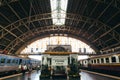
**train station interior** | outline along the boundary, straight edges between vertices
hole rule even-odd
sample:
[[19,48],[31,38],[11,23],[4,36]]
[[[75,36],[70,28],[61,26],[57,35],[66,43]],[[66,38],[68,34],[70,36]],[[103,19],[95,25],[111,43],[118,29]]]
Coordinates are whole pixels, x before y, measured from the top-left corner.
[[120,0],[0,0],[0,80],[120,80]]

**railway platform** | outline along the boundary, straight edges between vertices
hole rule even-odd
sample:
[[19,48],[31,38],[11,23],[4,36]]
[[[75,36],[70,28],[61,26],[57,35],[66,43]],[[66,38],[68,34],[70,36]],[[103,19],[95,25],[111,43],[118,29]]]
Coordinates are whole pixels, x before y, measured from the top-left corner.
[[27,72],[27,74],[26,72],[24,76],[22,73],[13,75],[0,78],[0,80],[120,80],[120,77],[117,77],[103,74],[90,71],[85,70],[81,70],[80,76],[81,74],[80,78],[75,78],[61,79],[56,78],[58,79],[40,79],[41,71],[34,71],[30,73]]
[[13,75],[0,78],[0,80],[41,80],[39,79],[41,72],[39,71],[32,71],[31,73],[27,72],[25,74],[21,73],[19,74],[15,74]]

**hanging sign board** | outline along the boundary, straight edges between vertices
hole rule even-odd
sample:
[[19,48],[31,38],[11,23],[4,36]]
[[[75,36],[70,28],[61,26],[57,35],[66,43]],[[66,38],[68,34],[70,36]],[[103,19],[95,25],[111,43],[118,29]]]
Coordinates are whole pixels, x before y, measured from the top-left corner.
[[52,66],[64,66],[68,65],[68,57],[64,56],[55,56],[53,57],[52,58]]

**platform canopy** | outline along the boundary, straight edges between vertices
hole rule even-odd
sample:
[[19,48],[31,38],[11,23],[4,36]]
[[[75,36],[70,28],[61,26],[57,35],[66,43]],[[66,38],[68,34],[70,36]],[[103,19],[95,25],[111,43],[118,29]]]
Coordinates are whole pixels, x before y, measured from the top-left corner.
[[[53,34],[53,36],[56,34],[64,36],[64,34],[67,34],[67,36],[75,38],[83,41],[89,45],[97,52],[101,51],[112,50],[119,47],[120,43],[120,0],[4,0],[0,0],[0,49],[1,51],[5,51],[9,53],[14,54],[18,53],[29,44],[34,41],[38,39],[50,36],[50,34]],[[66,4],[66,8],[62,5],[65,3]],[[54,5],[51,5],[53,1]],[[53,8],[51,7],[54,6]]]

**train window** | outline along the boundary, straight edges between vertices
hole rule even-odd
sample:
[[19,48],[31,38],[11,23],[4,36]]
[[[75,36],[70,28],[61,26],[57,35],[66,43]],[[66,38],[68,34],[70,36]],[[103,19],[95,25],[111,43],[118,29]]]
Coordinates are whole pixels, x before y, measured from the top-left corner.
[[96,60],[94,60],[94,63],[96,63]]
[[120,61],[120,55],[119,57],[119,63]]
[[101,59],[101,63],[104,63],[104,59],[102,57]]
[[18,60],[16,60],[16,65],[18,62]]
[[5,63],[5,58],[1,58],[1,63]]
[[97,63],[99,63],[99,59],[97,59]]
[[93,60],[91,60],[91,63],[93,63]]
[[12,63],[15,63],[15,60],[12,60]]
[[111,60],[112,58],[112,62],[116,62],[116,57],[112,57]]
[[109,63],[109,58],[106,58],[106,63]]
[[22,62],[22,59],[19,59],[19,64],[23,63]]
[[10,63],[11,61],[11,59],[9,59],[8,58],[7,63]]

